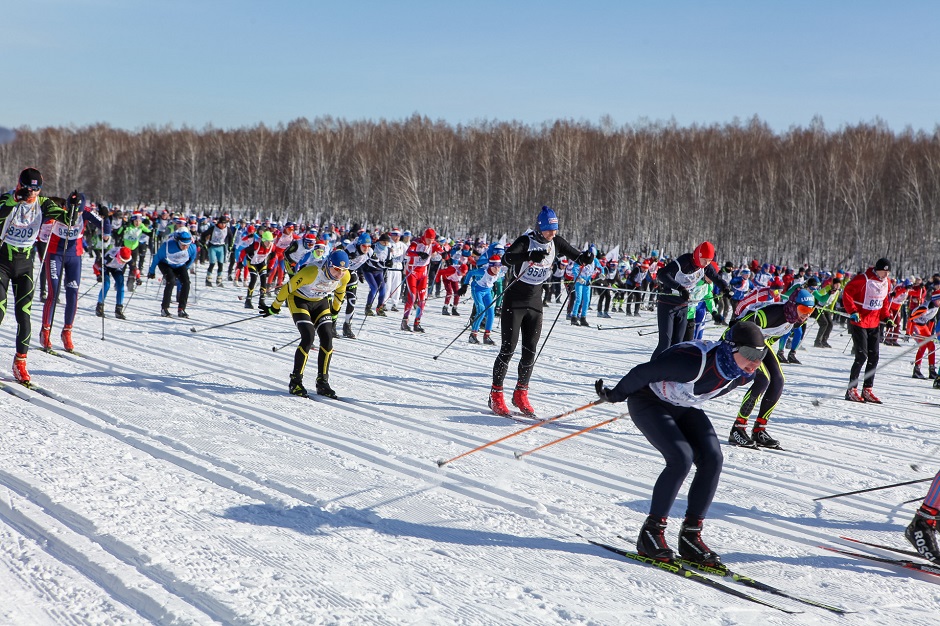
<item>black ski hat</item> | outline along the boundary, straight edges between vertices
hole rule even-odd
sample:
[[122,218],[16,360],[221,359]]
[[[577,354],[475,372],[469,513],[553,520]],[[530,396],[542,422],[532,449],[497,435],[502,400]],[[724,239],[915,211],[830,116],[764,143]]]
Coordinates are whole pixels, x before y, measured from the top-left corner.
[[766,343],[762,332],[759,326],[753,322],[743,321],[737,323],[731,328],[729,340],[735,347],[745,347],[766,349]]
[[43,183],[41,174],[36,168],[28,167],[21,172],[18,183],[21,188],[24,187],[37,186],[41,187]]
[[889,272],[891,268],[890,265],[890,261],[886,258],[881,258],[874,264],[874,270],[877,271],[888,270]]

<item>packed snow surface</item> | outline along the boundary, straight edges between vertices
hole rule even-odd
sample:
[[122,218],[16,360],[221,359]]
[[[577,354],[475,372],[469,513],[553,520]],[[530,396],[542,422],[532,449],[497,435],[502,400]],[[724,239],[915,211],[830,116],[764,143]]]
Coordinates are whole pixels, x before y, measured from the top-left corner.
[[[429,301],[424,335],[401,332],[399,315],[353,320],[359,339],[335,341],[331,382],[343,401],[297,398],[286,393],[295,346],[273,351],[298,337],[288,314],[207,330],[208,326],[251,317],[232,286],[206,288],[200,270],[188,320],[159,317],[156,280],[140,288],[128,305],[126,322],[113,319],[113,291],[104,323],[93,314],[97,286],[81,299],[73,337],[80,356],[29,352],[29,370],[48,396],[10,383],[15,324],[10,314],[0,330],[7,351],[0,402],[0,624],[286,624],[636,624],[908,624],[933,621],[940,606],[940,579],[826,552],[819,545],[849,546],[840,535],[907,548],[902,534],[928,482],[817,502],[818,496],[933,476],[940,464],[940,391],[910,377],[913,350],[885,347],[875,387],[885,404],[849,404],[841,398],[852,357],[837,326],[830,350],[812,348],[813,322],[801,365],[786,365],[787,387],[768,428],[786,451],[738,449],[724,444],[742,395],[740,390],[707,404],[725,453],[723,478],[705,526],[704,538],[734,569],[784,590],[856,611],[845,616],[735,586],[801,614],[789,615],[621,558],[585,542],[582,536],[630,548],[647,511],[650,490],[664,463],[617,403],[590,408],[438,468],[437,462],[526,427],[488,412],[486,401],[496,347],[468,344],[466,332],[435,361],[469,318],[441,316],[439,299]],[[554,303],[545,312],[542,337],[547,339],[531,380],[530,399],[543,417],[592,402],[596,377],[613,383],[652,353],[656,334],[570,326]],[[616,416],[621,419],[517,460],[514,455]],[[644,311],[640,317],[589,318],[608,327],[649,325],[655,314]],[[685,506],[683,489],[666,534],[672,543]],[[316,356],[312,352],[305,382],[312,391]],[[40,305],[34,304],[33,343],[38,343]],[[705,338],[717,338],[722,328],[709,323]],[[506,389],[513,386],[518,354],[511,365]],[[94,281],[87,267],[82,292]]]

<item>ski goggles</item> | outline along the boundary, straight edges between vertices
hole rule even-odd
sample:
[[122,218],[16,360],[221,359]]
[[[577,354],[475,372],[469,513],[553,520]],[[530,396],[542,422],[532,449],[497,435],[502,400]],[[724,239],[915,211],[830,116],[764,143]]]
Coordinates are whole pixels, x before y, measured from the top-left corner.
[[753,362],[761,361],[764,357],[767,351],[766,346],[762,347],[739,346],[735,346],[734,351],[739,353],[747,360]]
[[37,192],[40,191],[42,186],[39,184],[33,184],[29,185],[23,185],[23,188],[33,192]]
[[807,316],[811,315],[814,311],[816,307],[798,304],[796,308],[798,313],[803,316]]

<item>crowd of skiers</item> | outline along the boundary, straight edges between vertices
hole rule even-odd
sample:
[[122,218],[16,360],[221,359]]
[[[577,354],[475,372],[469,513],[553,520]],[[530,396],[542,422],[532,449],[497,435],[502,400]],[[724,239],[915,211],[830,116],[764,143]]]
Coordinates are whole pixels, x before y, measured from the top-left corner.
[[[721,560],[701,541],[701,528],[721,472],[721,455],[712,423],[698,407],[708,399],[748,385],[727,441],[734,446],[781,447],[767,431],[768,422],[785,386],[781,366],[801,365],[798,353],[810,318],[817,322],[813,347],[827,350],[834,326],[844,326],[851,337],[854,357],[845,396],[848,401],[882,403],[873,391],[880,346],[917,341],[913,378],[931,378],[940,389],[935,358],[936,316],[940,306],[940,273],[929,278],[891,279],[891,261],[883,258],[856,274],[800,266],[780,267],[754,260],[747,264],[717,263],[715,246],[707,241],[678,255],[605,253],[592,244],[579,249],[560,236],[558,214],[543,206],[530,228],[509,244],[477,238],[453,239],[428,227],[418,231],[355,228],[219,216],[212,218],[143,209],[128,211],[91,202],[78,190],[63,198],[41,196],[42,176],[34,167],[25,169],[14,191],[0,195],[3,250],[0,254],[0,322],[6,310],[8,286],[12,288],[17,330],[14,376],[24,384],[31,382],[26,363],[31,333],[30,311],[35,259],[40,259],[41,347],[51,350],[54,313],[64,287],[65,306],[61,340],[65,350],[74,350],[70,331],[75,318],[83,257],[88,255],[100,283],[95,315],[105,317],[108,292],[115,287],[115,317],[126,318],[126,303],[145,279],[163,281],[161,315],[185,317],[195,267],[205,265],[206,287],[241,286],[244,306],[268,317],[287,307],[300,335],[287,388],[290,394],[307,397],[304,375],[310,349],[317,343],[316,394],[336,398],[328,379],[334,339],[341,337],[355,339],[352,322],[362,295],[364,316],[401,315],[401,332],[421,333],[430,296],[442,298],[441,316],[470,315],[470,344],[497,345],[488,404],[496,415],[511,416],[502,391],[512,357],[521,342],[521,352],[511,402],[524,416],[537,417],[527,393],[542,330],[543,310],[554,302],[563,305],[572,326],[591,326],[587,317],[639,316],[641,310],[655,311],[660,338],[649,362],[632,369],[613,389],[596,384],[601,401],[628,401],[632,420],[667,461],[654,492],[650,514],[638,540],[639,552],[657,559],[673,557],[665,539],[666,514],[693,463],[697,469],[680,535],[681,557],[717,565]],[[940,479],[907,532],[911,541],[938,555],[934,533],[925,540],[912,534],[936,527],[940,497]],[[728,327],[718,342],[702,339],[707,321]],[[500,319],[499,342],[491,338],[496,317]],[[751,434],[746,428],[753,409],[758,408]],[[459,310],[469,290],[470,307]]]

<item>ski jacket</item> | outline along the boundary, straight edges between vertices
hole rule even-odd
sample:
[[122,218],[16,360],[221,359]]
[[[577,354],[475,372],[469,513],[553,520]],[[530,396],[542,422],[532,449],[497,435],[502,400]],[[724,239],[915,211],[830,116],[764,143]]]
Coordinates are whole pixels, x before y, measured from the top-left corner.
[[150,274],[154,274],[160,262],[166,262],[171,268],[187,268],[195,261],[197,254],[197,247],[195,243],[190,243],[186,248],[181,248],[175,237],[160,245],[153,257],[149,271]]
[[853,277],[846,286],[842,295],[842,304],[847,314],[859,313],[859,322],[851,321],[848,322],[859,327],[868,329],[875,328],[884,320],[890,317],[890,302],[889,294],[890,282],[886,279],[881,281],[874,272],[874,269],[870,267],[864,272]]
[[[578,259],[582,253],[557,234],[551,241],[542,242],[534,231],[530,229],[516,239],[506,250],[502,263],[507,269],[507,286],[503,296],[503,307],[511,309],[518,308],[529,308],[542,312],[542,284],[548,280],[556,253],[573,260]],[[529,261],[529,251],[542,250],[548,252],[540,262]],[[575,263],[568,263],[570,267]]]

